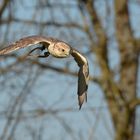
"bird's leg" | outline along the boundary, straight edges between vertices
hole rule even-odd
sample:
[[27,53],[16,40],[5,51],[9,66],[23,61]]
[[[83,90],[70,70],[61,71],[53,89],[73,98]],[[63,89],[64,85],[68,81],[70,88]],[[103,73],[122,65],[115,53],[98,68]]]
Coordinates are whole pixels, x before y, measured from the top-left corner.
[[39,55],[36,57],[45,58],[47,57],[51,54],[48,52],[44,52],[44,55]]
[[28,54],[29,55],[36,50],[41,50],[41,51],[45,50],[45,46],[44,45],[40,47],[37,47],[31,50]]
[[45,50],[45,46],[44,45],[40,47],[37,47],[31,50],[28,54],[28,56],[38,57],[45,58],[49,56],[51,54],[48,52],[44,52],[44,55],[29,55],[36,50],[39,50],[44,51]]

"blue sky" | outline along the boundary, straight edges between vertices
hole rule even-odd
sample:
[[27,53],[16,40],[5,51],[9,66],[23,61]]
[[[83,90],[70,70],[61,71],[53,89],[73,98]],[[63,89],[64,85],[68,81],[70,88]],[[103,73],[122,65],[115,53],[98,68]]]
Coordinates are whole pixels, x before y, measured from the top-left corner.
[[[23,111],[30,111],[36,109],[52,109],[54,110],[59,109],[72,108],[75,110],[71,112],[63,111],[54,115],[50,113],[33,119],[32,118],[26,119],[21,120],[15,132],[16,139],[31,139],[31,132],[39,133],[39,129],[43,128],[43,133],[42,137],[45,139],[62,139],[69,140],[73,139],[77,140],[80,139],[86,140],[88,139],[101,140],[105,138],[108,140],[112,140],[114,135],[113,128],[111,122],[111,120],[104,97],[101,90],[97,84],[91,82],[89,83],[88,98],[88,103],[84,104],[81,111],[78,110],[77,99],[77,77],[74,77],[67,75],[60,74],[47,69],[43,70],[35,66],[30,69],[27,61],[23,66],[19,64],[13,67],[13,71],[3,76],[0,76],[0,84],[4,86],[0,86],[1,93],[0,104],[0,109],[1,111],[5,110],[9,108],[8,103],[13,104],[14,100],[21,91],[27,80],[30,77],[32,88],[29,92],[25,90],[25,92],[27,95],[26,100],[22,107]],[[43,33],[42,35],[53,36],[66,41],[83,53],[85,54],[87,50],[88,51],[90,43],[87,39],[87,36],[79,30],[75,30],[58,27],[55,28],[51,26],[45,27],[39,27],[39,25],[35,25],[23,23],[14,22],[8,25],[10,32],[6,35],[7,26],[0,27],[0,32],[2,35],[0,41],[2,42],[6,37],[7,44],[25,36]],[[37,5],[37,1],[31,1],[27,0],[21,1],[17,0],[10,6],[13,6],[12,13],[15,18],[30,20],[32,16],[34,20],[39,22],[52,20],[52,16],[55,17],[55,21],[60,23],[63,22],[69,22],[66,20],[70,19],[71,22],[75,22],[82,25],[82,19],[79,12],[76,7],[72,9],[64,8],[63,10],[60,8],[55,9],[52,11],[48,8],[38,9],[37,14],[33,7]],[[119,54],[117,48],[117,44],[116,40],[113,36],[115,32],[114,27],[113,21],[114,17],[113,6],[113,0],[107,0],[110,7],[111,12],[108,17],[106,16],[105,1],[103,0],[98,0],[96,3],[96,7],[101,18],[104,26],[104,28],[108,28],[107,33],[109,38],[109,42],[108,46],[109,50],[109,58],[113,61],[110,61],[110,67],[115,70],[119,62]],[[62,59],[58,59],[51,57],[39,61],[52,65],[64,68],[67,65],[69,65],[70,69],[74,71],[78,71],[78,67],[73,58]],[[137,18],[140,13],[140,9],[138,4],[130,1],[130,8],[132,23],[136,36],[139,37],[139,31],[138,26],[140,22],[139,18]],[[95,76],[99,74],[99,68],[94,55],[88,55],[87,57],[89,61],[90,70],[90,74]],[[6,122],[4,115],[0,121],[1,131]],[[0,62],[1,66],[11,62],[11,60],[7,60],[6,62]],[[6,11],[4,17],[7,18],[9,14],[9,11]],[[25,51],[23,50],[17,52],[17,54],[21,54]],[[19,73],[15,75],[14,70],[19,71]],[[69,1],[63,0],[62,4],[63,3],[67,3]],[[71,4],[76,4],[76,2],[72,0]],[[94,110],[88,110],[91,106]],[[9,133],[12,126],[12,124],[9,128]],[[52,4],[56,0],[51,0]],[[37,74],[37,80],[34,80],[36,76]],[[6,83],[2,82],[7,79]],[[2,87],[7,87],[6,89]],[[116,79],[118,78],[116,75]],[[14,120],[12,123],[14,124]]]

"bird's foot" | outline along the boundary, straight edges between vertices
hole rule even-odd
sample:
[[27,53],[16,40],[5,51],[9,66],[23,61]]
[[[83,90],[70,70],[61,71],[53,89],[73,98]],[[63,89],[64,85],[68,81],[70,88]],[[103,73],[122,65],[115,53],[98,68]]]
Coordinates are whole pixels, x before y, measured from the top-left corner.
[[45,46],[40,46],[42,47],[37,47],[31,50],[28,54],[29,55],[36,50],[41,50],[41,51],[45,50]]
[[45,58],[49,56],[51,54],[48,52],[44,52],[44,55],[34,55],[36,54],[32,55],[32,54],[34,51],[39,50],[44,51],[45,50],[45,46],[43,44],[41,47],[37,47],[31,50],[27,55],[27,56],[38,57]]
[[44,55],[38,55],[37,57],[45,58],[49,56],[51,54],[48,52],[44,52]]

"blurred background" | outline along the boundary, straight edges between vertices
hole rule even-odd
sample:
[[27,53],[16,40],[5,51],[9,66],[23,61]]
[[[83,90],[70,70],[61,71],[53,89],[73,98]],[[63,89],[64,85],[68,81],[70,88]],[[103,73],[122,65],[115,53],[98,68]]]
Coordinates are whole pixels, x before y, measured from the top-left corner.
[[28,52],[32,48],[23,49],[4,56],[0,56],[0,140],[89,140],[140,140],[140,117],[138,105],[140,104],[139,92],[140,88],[139,82],[140,82],[139,58],[140,46],[140,0],[56,0],[0,0],[0,50],[9,44],[20,39],[20,38],[32,35],[39,35],[55,37],[68,43],[86,56],[89,62],[90,72],[90,80],[88,92],[88,102],[83,104],[82,109],[78,111],[77,88],[77,73],[79,68],[73,58],[59,59],[50,56],[44,59],[29,58],[24,61],[18,58]]

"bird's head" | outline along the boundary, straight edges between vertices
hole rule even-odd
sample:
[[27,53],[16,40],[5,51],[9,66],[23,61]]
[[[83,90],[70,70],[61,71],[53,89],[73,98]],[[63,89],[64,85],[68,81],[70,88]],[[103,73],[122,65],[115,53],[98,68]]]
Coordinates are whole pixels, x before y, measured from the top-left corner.
[[62,58],[68,57],[71,53],[71,47],[67,44],[64,42],[55,42],[57,43],[50,44],[48,47],[48,49],[49,53],[55,57]]

